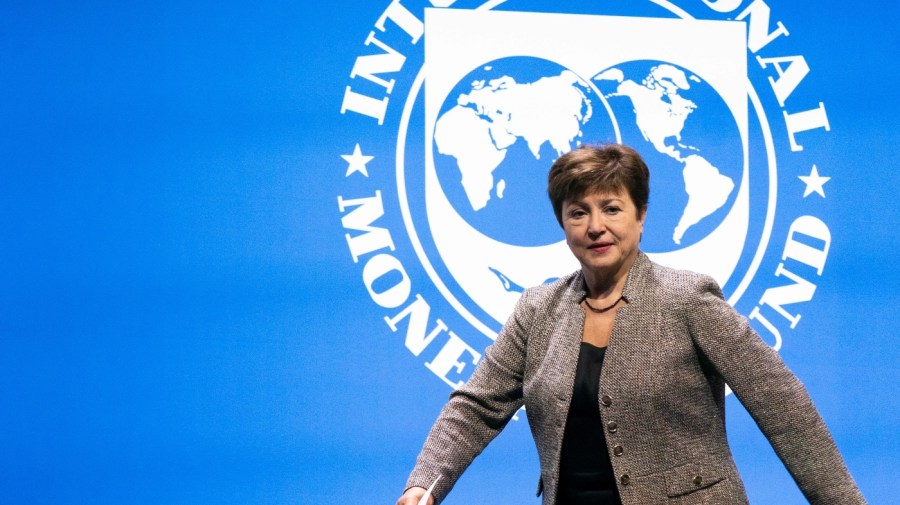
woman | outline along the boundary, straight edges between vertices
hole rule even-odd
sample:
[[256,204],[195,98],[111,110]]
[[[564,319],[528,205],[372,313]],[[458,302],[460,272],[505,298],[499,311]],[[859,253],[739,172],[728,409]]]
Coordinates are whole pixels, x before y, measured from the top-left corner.
[[751,414],[809,501],[818,505],[865,503],[804,387],[734,309],[726,303],[716,282],[707,276],[655,265],[639,249],[649,194],[649,171],[637,152],[623,145],[608,145],[600,148],[584,146],[560,157],[550,169],[547,191],[570,248],[582,269],[555,282],[526,290],[509,320],[465,386],[454,392],[432,428],[398,505],[415,505],[431,483],[440,476],[429,503],[439,503],[472,460],[501,430],[523,402],[539,454],[541,473],[538,489],[544,504],[747,504],[746,496],[725,436],[724,389],[726,382]]

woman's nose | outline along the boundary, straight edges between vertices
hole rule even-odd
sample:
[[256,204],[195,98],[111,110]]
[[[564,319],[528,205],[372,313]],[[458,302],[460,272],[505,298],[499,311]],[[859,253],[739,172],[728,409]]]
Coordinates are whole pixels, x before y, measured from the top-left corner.
[[594,236],[598,236],[606,230],[604,222],[601,215],[597,214],[592,214],[589,219],[588,224],[588,233]]

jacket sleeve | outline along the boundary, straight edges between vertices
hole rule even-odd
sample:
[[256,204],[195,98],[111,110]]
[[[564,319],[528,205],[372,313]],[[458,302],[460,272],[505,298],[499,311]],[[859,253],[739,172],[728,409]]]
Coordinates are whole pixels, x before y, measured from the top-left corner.
[[865,504],[864,499],[849,472],[829,432],[802,383],[790,372],[776,351],[763,342],[744,317],[737,313],[724,299],[720,289],[713,279],[699,275],[684,302],[683,312],[696,345],[716,369],[757,423],[809,502],[814,505],[851,504]]
[[495,342],[487,348],[483,358],[466,384],[452,393],[431,430],[417,459],[416,465],[406,484],[406,489],[416,486],[427,488],[440,474],[441,478],[433,492],[437,504],[441,502],[470,463],[505,426],[509,420],[523,404],[523,378],[528,331],[534,311],[529,302],[530,293],[527,289],[517,304],[513,314],[502,329]]

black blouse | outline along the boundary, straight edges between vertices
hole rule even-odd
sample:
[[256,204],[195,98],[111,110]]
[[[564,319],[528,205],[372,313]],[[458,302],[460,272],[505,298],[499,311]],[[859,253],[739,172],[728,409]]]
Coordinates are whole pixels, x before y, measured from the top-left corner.
[[606,347],[598,347],[582,341],[576,371],[574,388],[563,439],[561,455],[557,505],[621,505],[612,468],[608,454],[607,445],[600,416],[599,399],[599,389],[600,375]]

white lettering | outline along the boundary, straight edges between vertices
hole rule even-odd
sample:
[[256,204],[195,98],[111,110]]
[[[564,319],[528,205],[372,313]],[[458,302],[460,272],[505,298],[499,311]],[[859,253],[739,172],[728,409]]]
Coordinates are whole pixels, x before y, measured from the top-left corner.
[[341,107],[341,114],[345,114],[349,110],[378,120],[378,124],[382,125],[385,117],[388,101],[388,97],[381,98],[381,100],[353,91],[349,85],[345,88],[345,92]]
[[782,336],[775,326],[766,318],[762,315],[759,309],[759,305],[750,312],[749,319],[753,320],[757,320],[775,337],[775,343],[771,346],[773,350],[778,351],[782,345]]
[[[786,100],[809,72],[810,68],[803,56],[795,56],[764,58],[757,56],[757,59],[762,68],[766,68],[769,64],[773,65],[778,74],[778,80],[769,75],[768,79],[780,105],[783,106]],[[783,63],[787,63],[787,67],[782,67]]]
[[386,316],[384,320],[394,333],[398,330],[397,323],[403,319],[409,317],[405,342],[406,347],[411,351],[414,356],[418,356],[440,333],[448,330],[448,326],[440,319],[435,319],[435,327],[426,335],[430,307],[420,295],[416,294],[413,302],[408,305],[400,312],[392,318]]
[[461,380],[454,382],[446,376],[455,369],[456,374],[461,374],[466,363],[460,360],[466,352],[471,356],[470,364],[477,364],[482,355],[476,351],[462,340],[454,332],[449,331],[450,338],[435,358],[430,363],[426,363],[426,367],[434,373],[452,388],[457,389],[466,383]]
[[[369,259],[363,269],[363,281],[373,301],[382,307],[393,308],[400,306],[408,299],[411,289],[411,282],[401,263],[394,257],[387,254],[379,254]],[[384,290],[379,292],[374,289],[374,282],[395,271],[401,275],[397,283]]]
[[[782,260],[790,258],[815,268],[819,276],[822,274],[830,247],[831,235],[827,225],[819,219],[812,216],[805,215],[798,218],[791,224],[788,234],[788,239],[782,256]],[[819,249],[795,240],[795,235],[803,235],[824,242],[823,248]]]
[[777,29],[769,33],[768,31],[771,9],[763,0],[754,0],[749,6],[736,17],[736,20],[742,20],[749,16],[748,39],[748,47],[754,54],[767,45],[776,38],[781,35],[789,36],[789,33],[781,21],[776,21]]
[[810,301],[815,291],[816,286],[808,281],[785,269],[783,263],[779,263],[775,273],[778,276],[786,276],[795,283],[787,285],[766,289],[759,301],[759,305],[768,305],[790,322],[791,329],[795,328],[802,315],[791,315],[782,307],[783,305]]
[[351,238],[350,233],[344,234],[354,261],[357,264],[360,256],[380,249],[387,248],[394,251],[394,244],[388,229],[370,226],[372,222],[381,217],[384,213],[380,190],[376,192],[374,197],[345,200],[342,196],[338,196],[338,203],[341,212],[346,212],[347,207],[359,207],[341,218],[342,224],[346,229],[366,232]]
[[387,81],[376,75],[382,73],[399,71],[402,67],[406,59],[406,57],[387,45],[377,39],[374,32],[370,32],[364,44],[368,46],[373,43],[384,52],[380,54],[366,55],[357,58],[351,71],[351,78],[355,78],[359,76],[384,87],[387,93],[390,94],[395,83],[394,79]]
[[786,126],[788,131],[790,144],[792,151],[803,151],[803,146],[798,144],[795,137],[797,133],[806,131],[817,128],[823,128],[827,131],[830,131],[830,126],[825,109],[824,105],[821,101],[818,108],[808,110],[791,114],[786,111],[783,111]]
[[413,45],[420,39],[424,32],[424,23],[413,15],[407,8],[400,3],[400,0],[393,0],[388,7],[375,23],[375,25],[380,31],[385,32],[385,21],[390,20],[405,32],[411,36]]

